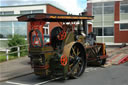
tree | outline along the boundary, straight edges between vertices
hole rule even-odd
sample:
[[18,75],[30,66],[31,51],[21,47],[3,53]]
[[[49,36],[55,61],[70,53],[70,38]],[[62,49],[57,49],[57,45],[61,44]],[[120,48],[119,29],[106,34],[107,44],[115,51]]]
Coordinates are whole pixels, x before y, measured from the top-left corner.
[[[24,45],[26,44],[26,41],[23,36],[16,34],[15,34],[13,38],[10,40],[8,40],[8,46],[11,47],[15,46]],[[12,47],[11,52],[13,52],[17,51],[17,48],[13,48]],[[23,51],[24,52],[20,52],[20,55],[23,56],[27,53]],[[22,46],[24,47],[20,47],[20,50],[26,49],[26,46]],[[17,53],[14,53],[13,56],[17,56]]]

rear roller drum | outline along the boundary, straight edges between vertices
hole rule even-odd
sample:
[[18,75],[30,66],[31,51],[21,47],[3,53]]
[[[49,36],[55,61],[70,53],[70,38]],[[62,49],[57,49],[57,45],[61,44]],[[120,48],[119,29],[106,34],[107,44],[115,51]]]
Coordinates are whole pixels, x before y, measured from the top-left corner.
[[[105,64],[106,62],[106,58],[102,59],[99,59],[98,64],[101,66]],[[98,55],[102,56],[100,55],[103,55],[103,52],[101,48],[98,54]],[[105,50],[105,54],[106,56],[106,52]]]

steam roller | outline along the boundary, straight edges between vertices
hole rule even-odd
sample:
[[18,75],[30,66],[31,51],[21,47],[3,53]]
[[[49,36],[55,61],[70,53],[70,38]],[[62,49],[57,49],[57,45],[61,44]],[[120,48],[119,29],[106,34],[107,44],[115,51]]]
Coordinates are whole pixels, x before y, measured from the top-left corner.
[[[88,64],[96,64],[100,66],[105,64],[107,56],[106,53],[105,44],[103,43],[96,43],[96,37],[94,33],[88,33],[87,30],[87,20],[91,20],[95,17],[91,16],[79,15],[68,15],[50,14],[40,13],[36,13],[34,14],[29,14],[18,17],[18,20],[21,21],[28,22],[28,35],[29,49],[29,53],[28,55],[31,61],[31,65],[34,70],[34,74],[42,78],[44,78],[48,77],[53,78],[62,77],[63,79],[72,78],[77,78],[81,76],[86,68]],[[60,25],[56,26],[51,30],[50,35],[50,42],[44,42],[44,36],[43,27],[46,23],[47,22],[54,22],[59,24]]]

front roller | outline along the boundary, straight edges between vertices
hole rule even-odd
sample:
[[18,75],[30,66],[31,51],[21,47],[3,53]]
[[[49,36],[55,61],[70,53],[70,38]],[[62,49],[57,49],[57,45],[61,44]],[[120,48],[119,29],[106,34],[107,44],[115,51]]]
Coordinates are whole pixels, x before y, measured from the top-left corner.
[[68,56],[68,64],[67,62],[68,66],[68,75],[67,73],[68,77],[77,78],[82,75],[84,71],[87,64],[85,52],[85,50],[82,44],[78,42],[72,42],[70,43],[64,47],[64,52],[62,53],[66,55],[64,56]]

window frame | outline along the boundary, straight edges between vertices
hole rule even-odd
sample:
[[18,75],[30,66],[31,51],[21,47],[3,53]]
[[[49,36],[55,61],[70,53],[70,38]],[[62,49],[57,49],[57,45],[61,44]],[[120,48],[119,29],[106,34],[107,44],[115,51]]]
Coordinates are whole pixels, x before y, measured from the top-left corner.
[[[11,38],[13,37],[13,28],[14,30],[13,25],[13,21],[0,21],[1,22],[9,22],[11,25]],[[4,38],[0,38],[0,40],[8,40],[9,37],[2,37]],[[2,24],[0,27],[2,30]],[[10,26],[3,26],[6,27],[10,27]]]
[[[0,15],[14,15],[14,11],[0,11],[1,14]],[[11,12],[13,12],[9,14],[5,14],[5,13],[9,12],[7,13]]]
[[128,4],[121,4],[120,2],[120,14],[128,14],[128,12],[126,13],[122,13],[121,10],[121,6],[128,6]]
[[[102,27],[93,27],[93,32],[94,34],[94,30],[97,29],[101,28],[102,31]],[[98,36],[100,35],[97,35],[95,32],[96,36]],[[101,32],[102,35],[100,37],[104,34]]]
[[[104,36],[114,36],[114,27],[108,27],[104,27]],[[107,29],[108,28],[112,28],[113,30],[113,34],[111,35],[105,35],[105,28]]]
[[[31,14],[33,12],[30,10],[21,10],[20,9],[20,14],[24,14],[22,15],[27,14]],[[31,12],[29,13],[21,13],[22,12]]]
[[[128,14],[128,13],[121,13],[121,6],[124,5],[128,5],[128,3],[126,4],[121,4],[121,2],[124,2],[122,1],[121,0],[119,10],[120,12],[120,20],[124,20],[122,18],[122,14]],[[119,23],[119,25],[120,25],[120,24]]]
[[[42,9],[39,9],[35,10],[20,10],[20,15],[21,14],[33,14],[33,12],[34,11],[43,11],[41,12],[34,12],[35,13],[44,13],[44,10]],[[21,13],[22,12],[28,12],[29,11],[31,13]]]
[[[105,7],[113,7],[113,13],[111,13],[112,14],[114,14],[114,10],[115,12],[114,8],[115,2],[113,2],[113,5],[105,6],[104,4],[108,2],[103,2],[102,1],[101,6],[94,6],[95,3],[92,4],[92,15],[101,15],[101,17],[104,12],[104,14],[105,16],[105,11],[103,12],[103,9],[105,9]],[[94,14],[94,8],[101,8],[101,14]],[[107,14],[111,14],[109,13],[106,13]]]
[[119,26],[119,31],[128,31],[128,29],[121,29],[121,24],[128,24],[128,23],[120,23]]
[[[101,35],[104,35],[104,36],[98,36],[96,34],[97,37],[110,37],[114,36],[114,27],[110,27],[112,28],[113,28],[113,35],[109,36],[111,35],[107,36],[106,36],[105,35],[105,34],[101,33],[103,34]],[[92,27],[93,31],[94,34],[94,29],[98,29],[99,28],[104,29],[104,32],[105,33],[105,29],[106,28],[108,27],[100,27],[96,26],[97,27]],[[109,27],[111,26],[107,26]]]
[[[13,32],[11,32],[12,36],[11,38],[6,37],[7,38],[0,38],[0,40],[12,40],[10,39],[14,37],[15,32],[14,29],[15,31],[14,22],[19,22],[17,21],[0,21],[1,22],[11,22],[12,27],[11,31]],[[23,39],[27,40],[27,37],[26,37]],[[26,25],[27,25],[27,24],[26,23]]]
[[[44,33],[43,31],[44,35],[49,35],[49,25],[51,24],[47,23],[44,25],[43,29]],[[47,33],[46,29],[48,30],[48,34],[45,33]],[[46,24],[48,26],[46,27],[45,26]]]
[[[31,10],[31,13],[44,13],[44,10],[42,9],[38,9],[40,10]],[[41,12],[32,12],[34,11],[43,11]]]

